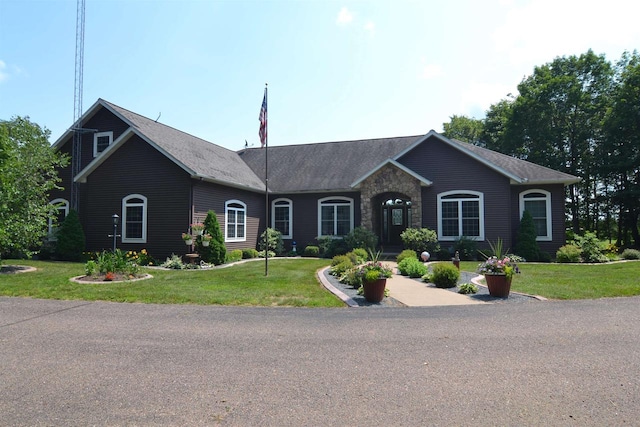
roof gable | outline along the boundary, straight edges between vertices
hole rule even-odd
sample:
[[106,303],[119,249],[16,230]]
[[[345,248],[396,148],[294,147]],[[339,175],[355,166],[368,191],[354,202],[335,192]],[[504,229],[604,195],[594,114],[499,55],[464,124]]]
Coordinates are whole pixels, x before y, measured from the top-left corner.
[[87,112],[94,114],[96,108],[105,108],[124,121],[130,126],[130,130],[125,133],[98,157],[87,166],[75,179],[86,180],[87,176],[98,167],[134,133],[175,163],[193,177],[230,186],[257,191],[264,191],[264,184],[255,174],[240,158],[236,152],[227,149],[132,112],[101,99]]

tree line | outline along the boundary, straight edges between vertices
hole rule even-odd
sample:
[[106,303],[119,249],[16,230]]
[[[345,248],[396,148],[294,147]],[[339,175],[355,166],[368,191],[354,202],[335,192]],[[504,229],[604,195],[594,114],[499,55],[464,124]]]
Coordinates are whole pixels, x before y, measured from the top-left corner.
[[640,246],[639,220],[640,216],[640,54],[625,52],[617,62],[613,63],[590,50],[579,56],[559,57],[544,65],[535,67],[533,73],[520,82],[517,95],[510,94],[489,107],[483,120],[454,115],[443,125],[445,136],[491,149],[580,177],[582,181],[567,188],[567,226],[577,235],[589,230],[621,247]]

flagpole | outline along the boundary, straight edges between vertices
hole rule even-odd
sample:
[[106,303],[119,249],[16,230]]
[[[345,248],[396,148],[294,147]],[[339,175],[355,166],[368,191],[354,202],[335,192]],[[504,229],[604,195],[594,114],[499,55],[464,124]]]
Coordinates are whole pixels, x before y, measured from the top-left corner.
[[265,82],[265,87],[263,103],[264,113],[264,137],[265,159],[265,234],[265,276],[268,276],[269,243],[269,209],[268,186],[268,111],[267,107],[268,89],[268,84]]

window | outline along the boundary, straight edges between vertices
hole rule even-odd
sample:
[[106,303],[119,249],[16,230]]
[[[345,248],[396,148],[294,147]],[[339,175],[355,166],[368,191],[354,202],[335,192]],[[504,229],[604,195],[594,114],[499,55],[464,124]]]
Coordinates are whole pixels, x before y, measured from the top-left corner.
[[65,219],[69,212],[69,202],[65,199],[58,198],[51,201],[50,204],[56,206],[57,211],[54,219],[49,217],[48,226],[48,232],[50,240],[55,240],[55,232],[57,228]]
[[233,200],[225,202],[225,222],[226,226],[225,231],[225,241],[231,242],[236,241],[246,241],[246,204],[238,200]]
[[292,232],[293,228],[292,223],[293,216],[292,215],[292,201],[289,199],[275,199],[272,204],[272,228],[279,231],[281,234],[283,239],[292,239]]
[[138,194],[133,194],[124,198],[122,209],[123,213],[122,218],[122,243],[146,243],[147,229],[147,198]]
[[318,235],[323,237],[330,236],[346,236],[353,228],[353,199],[342,197],[327,197],[329,198],[320,199],[318,205]]
[[480,240],[484,240],[484,217],[483,194],[475,191],[450,191],[438,195],[438,239],[445,241],[452,241],[464,236]]
[[109,131],[110,132],[99,132],[94,134],[94,139],[93,156],[96,157],[106,149],[113,141],[113,132]]
[[532,215],[537,236],[536,240],[541,241],[552,241],[551,210],[551,195],[548,191],[535,189],[537,190],[530,190],[520,193],[520,219],[525,210],[529,211]]

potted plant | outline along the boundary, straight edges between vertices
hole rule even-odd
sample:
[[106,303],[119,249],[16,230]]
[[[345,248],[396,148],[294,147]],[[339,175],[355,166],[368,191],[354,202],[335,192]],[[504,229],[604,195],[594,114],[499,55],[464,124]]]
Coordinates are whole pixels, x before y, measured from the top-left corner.
[[502,240],[498,239],[496,244],[489,243],[494,255],[488,256],[481,252],[483,256],[487,259],[479,265],[477,271],[484,275],[490,295],[492,296],[505,298],[509,296],[512,279],[514,274],[519,272],[517,265],[512,258],[502,252]]
[[191,224],[191,229],[192,233],[196,236],[202,235],[205,227],[203,223],[195,223]]
[[388,278],[392,277],[392,269],[376,260],[375,260],[362,266],[359,272],[362,278],[362,286],[365,299],[370,302],[377,303],[381,301],[384,297],[387,277]]
[[182,233],[182,238],[186,245],[192,245],[193,243],[193,238],[191,234],[187,233]]
[[212,236],[209,234],[203,234],[201,238],[201,240],[202,246],[206,247],[209,246],[211,239],[212,241]]

